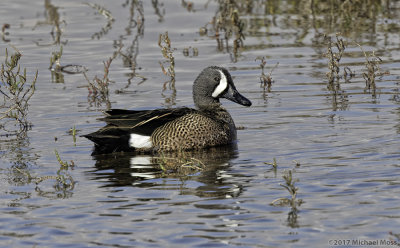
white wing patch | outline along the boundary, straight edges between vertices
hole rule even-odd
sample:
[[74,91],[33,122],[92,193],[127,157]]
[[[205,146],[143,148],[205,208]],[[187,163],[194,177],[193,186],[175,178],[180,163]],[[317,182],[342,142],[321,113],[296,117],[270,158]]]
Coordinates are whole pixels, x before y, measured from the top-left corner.
[[134,148],[151,148],[152,146],[151,138],[150,136],[146,136],[132,133],[130,136],[129,143],[130,146]]
[[228,84],[227,79],[224,73],[220,70],[217,70],[220,72],[221,76],[221,77],[220,81],[218,85],[215,89],[212,94],[212,97],[216,98],[217,97],[228,87]]

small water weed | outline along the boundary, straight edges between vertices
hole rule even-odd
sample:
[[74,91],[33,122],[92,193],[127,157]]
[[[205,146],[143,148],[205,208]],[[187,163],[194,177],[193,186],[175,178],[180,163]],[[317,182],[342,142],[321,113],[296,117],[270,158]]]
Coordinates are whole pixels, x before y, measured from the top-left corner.
[[[284,179],[284,183],[280,183],[279,185],[284,188],[289,192],[290,196],[289,198],[284,197],[273,200],[269,205],[276,206],[290,206],[291,210],[288,215],[288,224],[293,227],[297,226],[297,219],[298,207],[303,203],[303,199],[298,199],[297,196],[299,188],[294,185],[300,180],[294,178],[294,174],[295,170],[293,169],[287,169],[282,172],[282,178]],[[275,157],[273,163],[265,163],[273,166],[276,175],[277,163]],[[300,163],[294,160],[296,168],[300,168]]]
[[[163,33],[165,34],[160,34],[159,37],[158,44],[161,49],[162,54],[165,59],[164,61],[159,61],[162,71],[165,75],[170,77],[170,80],[164,83],[164,87],[163,85],[164,90],[166,89],[166,85],[169,81],[169,87],[171,89],[175,88],[175,59],[173,55],[173,50],[175,50],[171,48],[171,41],[168,35],[168,32]],[[168,64],[167,70],[166,68],[165,68],[164,64]]]
[[28,120],[27,116],[28,112],[29,102],[35,91],[35,85],[37,80],[38,72],[37,70],[32,81],[28,83],[26,67],[22,71],[19,64],[22,54],[15,48],[15,53],[9,56],[7,48],[6,51],[5,62],[1,65],[0,82],[0,93],[3,97],[0,107],[1,110],[0,115],[0,126],[4,129],[7,121],[14,121],[14,124],[18,126],[17,130],[5,130],[17,134],[26,131],[30,128],[31,124]]
[[[347,41],[346,43],[340,36],[340,33],[336,33],[336,41],[332,41],[332,37],[328,36],[324,36],[327,41],[327,51],[325,55],[328,59],[328,65],[329,71],[326,73],[330,87],[332,87],[332,86],[335,81],[338,83],[340,78],[340,61],[347,45]],[[336,47],[337,51],[334,52],[332,48],[333,48]]]
[[366,84],[365,91],[371,91],[372,95],[375,96],[376,94],[376,87],[375,78],[378,76],[382,76],[389,73],[388,71],[384,72],[381,71],[380,65],[382,61],[381,57],[376,56],[375,51],[373,51],[369,54],[365,52],[361,45],[357,43],[357,44],[363,53],[366,61],[365,64],[367,71],[362,74],[364,79],[365,79]]
[[104,73],[102,78],[98,78],[97,75],[92,79],[94,80],[89,80],[85,72],[83,72],[83,74],[86,79],[88,83],[88,92],[89,90],[88,98],[90,103],[96,103],[96,106],[100,106],[103,101],[107,104],[107,108],[110,108],[109,95],[109,86],[110,82],[112,82],[109,78],[109,73],[111,64],[113,60],[114,59],[110,57],[107,61],[103,61],[104,69]]
[[298,187],[295,187],[295,183],[299,181],[298,179],[294,179],[293,174],[293,170],[292,169],[288,170],[284,170],[283,173],[282,177],[285,181],[285,184],[280,184],[280,186],[284,187],[289,193],[290,194],[290,198],[280,198],[273,201],[272,201],[271,205],[276,205],[285,206],[287,205],[291,206],[292,210],[296,210],[298,205],[299,206],[300,206],[302,202],[302,200],[297,198]]
[[273,158],[273,162],[271,163],[267,162],[263,162],[265,163],[263,164],[272,165],[273,169],[275,169],[276,170],[278,166],[277,163],[276,158]]
[[270,92],[273,81],[274,82],[272,79],[272,72],[276,69],[279,64],[279,62],[276,63],[274,67],[273,66],[267,76],[265,73],[265,67],[267,63],[266,58],[265,56],[260,56],[256,58],[255,61],[260,60],[260,65],[259,65],[261,69],[260,82],[260,87],[267,89],[268,92]]

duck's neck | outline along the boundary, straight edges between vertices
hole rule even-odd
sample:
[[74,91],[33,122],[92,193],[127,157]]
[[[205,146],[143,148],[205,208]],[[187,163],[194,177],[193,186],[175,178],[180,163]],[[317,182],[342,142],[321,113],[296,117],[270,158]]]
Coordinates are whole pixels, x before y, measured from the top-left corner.
[[221,106],[220,102],[216,99],[211,97],[198,97],[194,96],[194,102],[196,107],[201,110],[204,109],[209,109],[220,108]]

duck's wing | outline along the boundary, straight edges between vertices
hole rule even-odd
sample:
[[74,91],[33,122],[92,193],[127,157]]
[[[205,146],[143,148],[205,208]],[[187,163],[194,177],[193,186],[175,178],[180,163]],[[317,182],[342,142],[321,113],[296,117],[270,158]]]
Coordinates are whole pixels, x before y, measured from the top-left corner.
[[129,146],[129,140],[132,133],[144,136],[151,136],[151,135],[155,129],[177,118],[189,113],[195,112],[196,110],[189,108],[176,108],[174,109],[167,109],[145,110],[139,111],[131,110],[113,109],[105,112],[107,116],[101,119],[107,123],[107,125],[95,132],[83,136],[94,142],[95,146],[94,154],[107,153],[119,151],[130,151],[135,150]]
[[102,129],[119,129],[124,130],[131,133],[135,133],[143,135],[151,135],[155,129],[171,121],[189,113],[195,112],[196,110],[189,108],[177,108],[173,109],[163,109],[149,110],[139,111],[131,110],[113,109],[106,112],[107,116],[101,119],[108,124]]

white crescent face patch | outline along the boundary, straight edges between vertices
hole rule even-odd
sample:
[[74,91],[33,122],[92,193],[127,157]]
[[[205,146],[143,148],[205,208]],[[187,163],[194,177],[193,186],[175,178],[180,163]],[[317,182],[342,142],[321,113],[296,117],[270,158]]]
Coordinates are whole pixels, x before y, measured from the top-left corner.
[[224,73],[220,70],[217,70],[220,72],[221,76],[221,77],[220,81],[218,85],[215,89],[212,94],[212,97],[217,98],[221,93],[225,91],[228,86],[227,78],[226,77]]

